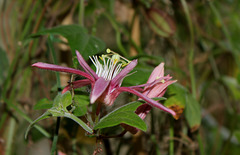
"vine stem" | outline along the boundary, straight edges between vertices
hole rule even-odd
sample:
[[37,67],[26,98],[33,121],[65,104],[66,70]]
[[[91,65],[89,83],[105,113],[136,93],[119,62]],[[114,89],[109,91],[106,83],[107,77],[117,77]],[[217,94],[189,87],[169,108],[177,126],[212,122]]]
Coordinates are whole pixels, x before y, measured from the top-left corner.
[[55,148],[57,148],[57,144],[59,131],[60,125],[61,117],[57,117],[56,127],[55,132],[53,139],[53,141],[51,149],[51,155],[54,155],[55,150],[57,153],[57,149]]
[[[51,149],[51,155],[55,155],[54,154],[55,151],[57,155],[57,144],[59,131],[61,118],[59,117],[57,117],[56,127],[54,137],[53,136],[53,141]],[[53,37],[51,34],[48,38],[48,44],[50,52],[51,52],[54,64],[58,65],[56,64],[58,64],[57,57],[55,51],[53,47]],[[60,77],[59,72],[56,72],[57,84],[58,90],[58,94],[62,93],[61,92],[61,90],[60,92],[61,88]]]

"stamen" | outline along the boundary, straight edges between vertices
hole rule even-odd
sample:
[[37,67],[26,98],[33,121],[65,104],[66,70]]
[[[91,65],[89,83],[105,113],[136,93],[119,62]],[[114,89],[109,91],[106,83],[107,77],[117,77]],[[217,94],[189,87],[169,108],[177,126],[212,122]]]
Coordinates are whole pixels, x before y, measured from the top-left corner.
[[89,56],[90,59],[96,68],[96,74],[100,77],[104,78],[106,80],[111,80],[118,75],[124,66],[128,65],[131,61],[130,61],[125,58],[114,52],[109,49],[106,50],[106,51],[108,54],[97,57],[98,56]]

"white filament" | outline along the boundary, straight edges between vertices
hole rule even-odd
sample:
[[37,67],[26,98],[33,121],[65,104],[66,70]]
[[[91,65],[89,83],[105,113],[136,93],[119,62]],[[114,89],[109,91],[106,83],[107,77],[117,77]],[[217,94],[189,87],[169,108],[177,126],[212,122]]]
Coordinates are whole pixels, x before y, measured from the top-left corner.
[[96,73],[99,77],[103,77],[106,80],[111,80],[116,76],[117,76],[120,71],[121,71],[121,66],[122,66],[121,62],[119,65],[117,62],[114,62],[114,59],[107,57],[105,60],[105,57],[102,57],[103,64],[100,63],[97,56],[93,56],[91,57],[89,56],[90,59],[96,68]]

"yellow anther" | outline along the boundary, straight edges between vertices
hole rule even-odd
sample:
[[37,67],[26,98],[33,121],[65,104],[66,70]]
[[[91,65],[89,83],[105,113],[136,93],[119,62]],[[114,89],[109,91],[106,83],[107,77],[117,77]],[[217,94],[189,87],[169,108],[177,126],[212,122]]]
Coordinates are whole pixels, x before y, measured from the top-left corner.
[[120,55],[116,54],[115,53],[112,57],[112,59],[114,62],[114,64],[118,62],[119,62],[120,58]]
[[165,83],[165,80],[163,79],[160,81],[163,83]]
[[107,53],[111,53],[112,51],[108,48],[106,51]]

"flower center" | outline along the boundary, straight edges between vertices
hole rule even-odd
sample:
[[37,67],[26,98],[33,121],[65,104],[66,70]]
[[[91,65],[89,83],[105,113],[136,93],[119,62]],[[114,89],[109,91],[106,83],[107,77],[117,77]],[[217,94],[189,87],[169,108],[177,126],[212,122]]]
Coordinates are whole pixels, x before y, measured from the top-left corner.
[[90,59],[96,68],[96,74],[100,77],[104,78],[106,80],[112,80],[122,69],[122,68],[130,63],[130,61],[125,58],[114,52],[109,49],[107,49],[107,54],[103,55],[98,57],[99,56],[89,56]]

